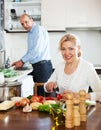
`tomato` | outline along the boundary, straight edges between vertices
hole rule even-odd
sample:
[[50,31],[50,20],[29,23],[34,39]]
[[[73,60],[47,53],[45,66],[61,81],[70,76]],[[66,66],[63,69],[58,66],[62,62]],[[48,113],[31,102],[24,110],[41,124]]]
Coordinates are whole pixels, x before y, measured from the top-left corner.
[[20,102],[20,106],[24,107],[25,106],[30,103],[30,100],[27,98],[22,98]]
[[33,95],[30,100],[32,101],[30,102],[39,102],[39,97],[34,95]]
[[63,98],[61,94],[57,94],[57,100],[59,100]]
[[20,107],[20,102],[19,101],[15,103],[15,105],[16,107]]
[[39,100],[39,102],[42,102],[43,100],[43,96],[38,96]]
[[43,96],[39,96],[33,95],[30,100],[32,101],[30,102],[42,102],[43,100]]
[[52,97],[47,97],[44,99],[49,100],[54,100],[54,98]]

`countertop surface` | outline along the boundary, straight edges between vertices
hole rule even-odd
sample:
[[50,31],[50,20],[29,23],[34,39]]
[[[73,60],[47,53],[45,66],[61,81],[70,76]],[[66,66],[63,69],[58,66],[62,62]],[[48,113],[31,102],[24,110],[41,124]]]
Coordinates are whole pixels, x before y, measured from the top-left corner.
[[[54,122],[52,117],[49,113],[45,112],[39,112],[38,110],[27,113],[24,113],[22,110],[22,108],[12,108],[12,109],[5,111],[0,111],[0,129],[3,130],[7,129],[8,130],[68,130],[68,128],[65,128],[65,125],[59,126],[54,126]],[[76,127],[73,127],[72,130],[100,130],[101,128],[101,104],[99,103],[96,104],[98,105],[89,108],[87,111],[87,121],[85,122],[81,122],[80,126]]]
[[101,67],[95,67],[95,69],[101,69]]
[[32,72],[32,68],[24,70],[15,70],[17,71],[17,75],[13,77],[7,78],[5,78],[5,81],[14,81],[18,80],[22,78],[31,72]]
[[95,69],[101,69],[101,64],[94,64]]

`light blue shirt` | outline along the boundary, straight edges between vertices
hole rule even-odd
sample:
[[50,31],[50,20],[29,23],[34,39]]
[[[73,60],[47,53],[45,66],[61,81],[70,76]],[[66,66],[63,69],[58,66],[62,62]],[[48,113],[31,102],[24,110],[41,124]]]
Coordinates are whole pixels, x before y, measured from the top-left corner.
[[32,64],[36,63],[42,60],[49,60],[51,59],[50,54],[50,43],[48,33],[46,29],[41,26],[34,23],[32,28],[28,34],[28,48],[27,52],[22,58],[22,60],[24,63],[29,62]]

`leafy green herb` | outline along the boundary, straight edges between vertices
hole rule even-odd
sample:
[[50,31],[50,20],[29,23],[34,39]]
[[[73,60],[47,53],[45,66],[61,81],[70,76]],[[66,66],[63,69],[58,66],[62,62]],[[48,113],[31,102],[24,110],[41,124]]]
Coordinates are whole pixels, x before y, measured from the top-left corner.
[[[50,108],[48,104],[43,104],[41,105],[40,105],[38,109],[40,110],[38,111],[41,111],[50,112]],[[52,108],[53,107],[57,112],[60,107],[60,105],[58,104],[51,104]]]
[[32,95],[30,95],[26,98],[31,99]]
[[49,105],[45,104],[41,105],[38,107],[39,111],[43,111],[48,112],[50,111],[50,109]]
[[0,72],[3,72],[4,73],[4,77],[9,78],[17,75],[17,72],[15,70],[7,69],[0,69]]

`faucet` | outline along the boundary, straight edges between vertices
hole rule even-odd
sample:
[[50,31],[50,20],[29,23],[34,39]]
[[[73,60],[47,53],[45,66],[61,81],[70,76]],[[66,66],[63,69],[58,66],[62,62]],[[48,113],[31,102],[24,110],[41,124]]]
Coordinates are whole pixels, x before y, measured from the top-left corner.
[[10,66],[10,61],[9,56],[5,62],[5,68],[9,68]]

